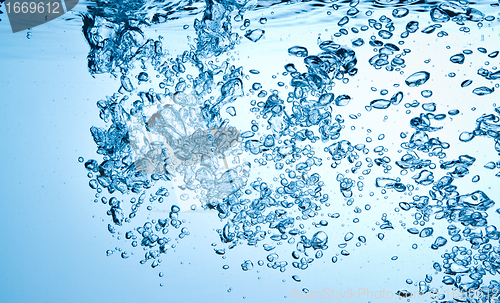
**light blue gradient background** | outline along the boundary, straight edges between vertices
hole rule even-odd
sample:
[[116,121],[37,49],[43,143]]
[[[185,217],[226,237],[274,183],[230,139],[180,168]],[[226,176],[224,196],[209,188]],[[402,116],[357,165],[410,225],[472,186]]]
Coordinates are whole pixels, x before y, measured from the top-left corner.
[[[220,242],[215,229],[222,227],[215,212],[208,215],[199,213],[188,215],[181,213],[180,217],[186,219],[191,235],[180,241],[175,250],[162,257],[163,263],[156,269],[138,263],[144,255],[139,248],[128,260],[121,259],[118,252],[110,257],[106,257],[106,250],[121,247],[130,252],[130,245],[111,237],[107,229],[106,206],[93,202],[95,192],[89,188],[85,168],[77,160],[81,155],[87,158],[96,157],[96,147],[89,130],[92,125],[102,126],[95,103],[118,89],[119,81],[106,75],[92,78],[88,72],[86,59],[88,47],[81,32],[80,22],[53,22],[34,28],[32,39],[26,39],[26,31],[13,34],[4,13],[0,25],[0,74],[2,109],[0,118],[2,213],[0,224],[0,302],[82,302],[216,302],[233,302],[249,296],[245,301],[264,300],[272,295],[275,300],[290,292],[290,287],[281,282],[283,276],[265,269],[258,275],[255,270],[245,273],[240,268],[241,256],[231,253],[225,261],[215,254],[210,244]],[[131,227],[140,226],[144,221],[132,221]],[[222,264],[231,264],[231,270],[223,271]],[[165,274],[161,279],[157,274],[160,270]],[[231,293],[226,292],[232,286]]]
[[[177,245],[177,249],[166,254],[160,267],[153,269],[148,265],[140,265],[141,249],[134,250],[135,255],[126,260],[121,259],[116,251],[112,257],[106,257],[105,251],[119,246],[131,252],[129,244],[111,237],[107,230],[108,218],[105,205],[93,203],[94,191],[89,188],[85,170],[77,157],[96,158],[96,147],[88,129],[93,125],[102,126],[95,103],[118,89],[119,81],[106,75],[91,77],[88,72],[86,59],[88,47],[82,34],[79,22],[53,22],[34,28],[32,39],[26,39],[26,32],[12,34],[4,13],[0,25],[0,75],[2,108],[0,121],[2,212],[0,223],[0,302],[98,302],[298,302],[302,300],[290,300],[291,289],[307,287],[313,292],[325,288],[346,291],[352,288],[364,287],[371,291],[413,289],[404,282],[408,277],[420,282],[431,271],[431,266],[450,245],[436,252],[429,249],[431,239],[418,240],[402,230],[396,220],[391,221],[400,229],[388,232],[383,242],[373,239],[377,232],[370,231],[383,211],[392,212],[396,204],[383,205],[382,201],[371,201],[373,211],[363,213],[361,226],[339,226],[334,220],[325,230],[330,237],[329,248],[322,259],[315,261],[306,272],[295,270],[289,263],[286,273],[257,266],[257,260],[264,259],[267,254],[262,248],[240,246],[228,252],[225,261],[215,254],[210,244],[220,242],[215,230],[223,226],[215,213],[181,213],[180,217],[186,219],[190,234]],[[314,51],[318,31],[326,34],[324,25],[315,25],[311,16],[302,26],[303,33],[287,34],[285,25],[297,23],[293,16],[279,23],[266,12],[268,19],[265,38],[256,45],[266,51],[255,51],[247,41],[238,47],[241,52],[237,64],[261,70],[266,77],[283,71],[283,65],[296,59],[284,56],[287,47],[301,43]],[[439,109],[461,108],[466,118],[450,122],[440,137],[457,145],[458,132],[475,128],[474,120],[481,114],[492,110],[491,104],[499,92],[481,99],[485,103],[471,104],[448,78],[443,82],[429,83],[427,89],[444,89],[450,94],[434,96],[450,106]],[[343,114],[347,128],[358,123],[347,119],[347,114],[359,112],[367,116],[363,107],[379,93],[363,95],[361,88],[373,86],[395,90],[372,69],[362,70],[346,88],[361,96]],[[414,62],[409,60],[407,73],[424,68],[422,60],[433,58],[431,65],[443,65],[442,74],[453,70],[436,55],[444,49],[434,45],[435,37],[418,35],[423,51],[415,50]],[[475,139],[474,144],[461,145],[449,154],[451,159],[461,154],[482,151],[487,155],[477,160],[478,169],[457,183],[465,183],[476,173],[484,173],[480,166],[495,157],[491,140]],[[336,246],[347,231],[367,236],[368,244],[353,250],[351,256],[342,258],[335,264],[331,264],[331,256],[339,251]],[[387,126],[381,123],[384,112],[372,113],[374,134],[389,127],[397,133],[408,128],[408,116],[400,104],[399,115],[391,115]],[[500,200],[499,192],[494,179],[486,175],[476,187],[483,190],[494,200]],[[324,212],[339,212],[350,220],[356,215],[337,197],[332,207]],[[178,29],[184,24],[173,22],[167,39],[177,42],[175,35],[187,35]],[[282,259],[290,262],[291,246],[276,248]],[[239,265],[247,258],[254,262],[254,270],[244,273]],[[186,45],[166,43],[165,47],[173,54],[180,53]],[[338,191],[338,184],[333,181],[334,173],[323,175],[334,191]],[[358,62],[365,64],[371,52],[359,53]],[[487,48],[493,52],[497,34],[486,38],[491,45]],[[441,232],[446,229],[446,222],[434,221]],[[303,282],[297,283],[290,278],[294,274],[299,274]],[[416,241],[422,247],[415,251],[409,247]],[[145,222],[135,219],[130,227],[136,227]],[[254,56],[250,60],[243,54],[245,48]],[[498,216],[487,219],[498,226]],[[391,255],[399,255],[398,261],[390,261]],[[472,113],[467,109],[477,105],[478,110]],[[224,264],[231,265],[228,271],[221,270]],[[463,43],[449,52],[462,50]],[[365,78],[375,79],[372,83],[363,82]],[[390,150],[398,148],[388,142]],[[158,277],[159,270],[165,274],[163,278]],[[418,97],[419,89],[411,92]],[[402,102],[412,102],[410,96]],[[466,74],[474,74],[472,67]],[[466,193],[466,187],[462,187],[461,193]],[[436,286],[440,283],[435,275]]]

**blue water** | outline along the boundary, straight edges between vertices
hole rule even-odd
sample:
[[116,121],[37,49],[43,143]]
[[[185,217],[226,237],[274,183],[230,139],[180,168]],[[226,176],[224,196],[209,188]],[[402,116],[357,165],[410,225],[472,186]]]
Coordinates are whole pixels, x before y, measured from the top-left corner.
[[2,113],[4,216],[2,222],[2,293],[8,302],[99,302],[178,301],[263,302],[334,299],[338,301],[497,302],[500,251],[499,238],[498,181],[500,177],[500,105],[498,101],[498,2],[416,1],[167,2],[83,2],[62,18],[24,32],[11,34],[6,14],[1,15],[1,59],[4,107]]

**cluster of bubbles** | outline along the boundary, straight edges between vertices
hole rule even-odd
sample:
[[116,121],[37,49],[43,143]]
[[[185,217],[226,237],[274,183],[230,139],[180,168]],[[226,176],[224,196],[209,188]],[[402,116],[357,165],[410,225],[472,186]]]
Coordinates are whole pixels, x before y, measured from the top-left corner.
[[[467,153],[450,160],[446,153],[452,146],[433,134],[442,130],[439,122],[459,114],[459,108],[439,113],[437,103],[404,103],[405,109],[421,107],[423,112],[409,119],[410,132],[400,132],[402,157],[394,160],[388,156],[389,148],[383,145],[372,147],[371,137],[361,144],[342,135],[346,121],[336,110],[349,105],[353,99],[334,84],[348,82],[358,74],[358,59],[355,51],[369,45],[375,53],[367,62],[375,68],[402,74],[406,67],[404,57],[411,53],[411,49],[401,49],[408,37],[418,34],[420,23],[412,19],[399,32],[390,16],[367,20],[368,24],[348,29],[346,25],[363,12],[359,1],[350,1],[347,13],[337,23],[339,30],[333,37],[364,32],[374,28],[378,32],[366,44],[362,37],[353,38],[351,46],[337,44],[332,40],[318,40],[318,53],[299,45],[288,47],[289,56],[303,59],[303,68],[285,62],[282,76],[290,77],[289,86],[279,81],[278,88],[265,89],[260,82],[250,82],[260,71],[232,65],[229,59],[219,60],[246,38],[255,44],[265,36],[264,29],[249,29],[250,19],[244,19],[245,11],[255,9],[259,3],[250,1],[207,0],[201,19],[195,19],[194,26],[197,37],[186,51],[176,56],[169,55],[164,49],[163,38],[145,38],[143,27],[168,22],[171,17],[160,4],[143,15],[145,3],[125,8],[117,2],[97,2],[83,18],[83,32],[90,47],[88,61],[90,74],[109,73],[120,79],[121,87],[115,94],[97,102],[101,119],[110,126],[90,128],[103,161],[79,159],[88,171],[90,188],[97,190],[96,201],[109,205],[109,232],[130,239],[132,247],[141,246],[146,252],[142,263],[150,263],[154,269],[161,263],[161,256],[189,234],[179,206],[172,204],[167,218],[150,220],[131,230],[132,221],[154,187],[175,180],[183,180],[178,188],[184,192],[194,192],[200,203],[190,208],[212,210],[225,224],[218,232],[222,248],[214,248],[215,253],[222,256],[238,245],[261,246],[266,252],[265,260],[258,260],[255,264],[284,272],[308,269],[314,261],[327,254],[329,246],[328,223],[344,215],[340,213],[325,213],[324,209],[334,208],[332,196],[345,202],[357,214],[371,209],[370,205],[356,206],[354,201],[370,188],[378,188],[382,194],[405,193],[407,200],[399,203],[395,211],[411,212],[414,219],[411,227],[401,224],[408,233],[420,238],[435,237],[430,249],[436,250],[455,245],[430,267],[445,276],[441,282],[464,291],[479,290],[487,297],[498,291],[499,283],[492,279],[489,286],[482,282],[486,276],[500,273],[500,231],[488,221],[488,210],[495,204],[484,191],[460,192],[455,180],[465,178],[477,159]],[[495,20],[463,1],[443,1],[427,8],[432,24],[419,31],[429,36],[449,21],[455,22],[463,32],[470,32],[469,23],[476,23],[478,27]],[[477,137],[493,138],[495,151],[500,155],[500,107],[493,113],[479,116],[474,130],[460,134],[460,142],[468,142]],[[229,117],[249,117],[238,113],[236,103],[250,99],[250,113],[256,116],[247,129],[237,130],[221,112],[224,108]],[[367,112],[397,107],[404,100],[404,87],[398,89],[392,96],[375,99],[365,106]],[[338,246],[341,253],[330,256],[333,263],[337,263],[340,256],[349,256],[348,244],[354,242],[356,247],[369,244],[366,236],[347,232]],[[422,86],[433,76],[422,69],[406,77],[405,85],[410,88]],[[379,231],[375,236],[381,241],[395,226],[385,212],[376,224]],[[167,203],[173,194],[162,186],[148,197],[150,203]],[[392,19],[412,18],[411,0],[392,10]],[[432,275],[428,274],[422,281],[414,283],[420,294],[439,293],[432,285]],[[131,194],[131,211],[127,216],[122,201],[115,197],[99,197],[105,189],[110,194]],[[499,71],[480,68],[477,74],[488,80],[500,79]],[[334,177],[327,182],[314,168],[329,164]],[[463,64],[472,51],[466,50],[448,59],[455,64]],[[480,86],[471,91],[478,97],[493,93],[495,88]],[[251,173],[253,167],[266,168],[272,177],[254,177]],[[449,223],[446,231],[429,226],[432,219]],[[289,256],[279,255],[274,251],[278,245],[290,245]],[[499,52],[478,48],[479,52],[494,60]],[[254,268],[253,260],[244,260],[240,268],[247,272]],[[500,161],[490,161],[483,167],[500,170]],[[309,235],[305,224],[314,220],[313,227],[320,229]],[[243,36],[233,32],[232,25],[242,23]],[[193,3],[179,2],[177,10],[188,10]],[[408,290],[397,290],[396,294],[404,298],[412,296]],[[174,240],[168,237],[169,228],[178,230]],[[422,90],[422,98],[432,97],[432,90]],[[438,39],[449,35],[442,30],[436,33]],[[464,88],[472,84],[470,78],[459,85]],[[374,185],[365,181],[376,173]],[[300,275],[292,274],[292,280],[301,282]],[[356,121],[361,115],[351,114],[349,118]],[[394,168],[401,170],[398,177],[391,172]],[[187,193],[177,197],[183,201],[188,199]],[[478,183],[480,176],[472,177],[472,183]],[[365,13],[369,18],[374,13],[368,9]],[[119,249],[124,259],[130,255]],[[387,1],[375,1],[382,7]]]

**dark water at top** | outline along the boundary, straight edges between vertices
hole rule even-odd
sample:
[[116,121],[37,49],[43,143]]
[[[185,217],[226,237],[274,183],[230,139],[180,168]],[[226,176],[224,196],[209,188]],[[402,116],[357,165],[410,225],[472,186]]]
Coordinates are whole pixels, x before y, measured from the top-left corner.
[[[500,193],[497,187],[500,175],[500,104],[496,104],[500,75],[498,68],[498,2],[436,1],[204,1],[171,2],[149,1],[101,1],[86,3],[72,22],[81,22],[83,36],[90,49],[87,59],[90,75],[110,74],[120,89],[107,91],[96,104],[102,124],[89,127],[98,155],[83,155],[80,160],[87,170],[90,187],[96,191],[94,203],[106,204],[110,234],[120,240],[120,247],[106,251],[108,256],[144,255],[138,262],[161,270],[162,259],[168,259],[191,233],[190,225],[204,224],[202,217],[192,220],[191,212],[220,218],[221,226],[207,226],[207,232],[216,232],[220,241],[212,243],[214,254],[221,256],[221,270],[236,270],[225,263],[225,257],[240,258],[238,271],[280,271],[282,279],[293,282],[291,292],[276,294],[276,298],[332,298],[334,284],[323,289],[325,273],[357,272],[348,278],[350,287],[365,289],[359,300],[383,301],[401,299],[443,302],[500,302],[496,295],[500,290],[495,274],[500,273],[499,209],[494,205]],[[401,277],[395,285],[384,285],[384,297],[370,297],[357,275],[386,280],[384,268],[397,268]],[[368,258],[370,262],[382,264],[379,272],[369,274],[351,266]],[[414,259],[425,264],[427,275],[415,276],[409,268]],[[234,286],[252,292],[243,275]],[[251,258],[244,250],[253,246]]]

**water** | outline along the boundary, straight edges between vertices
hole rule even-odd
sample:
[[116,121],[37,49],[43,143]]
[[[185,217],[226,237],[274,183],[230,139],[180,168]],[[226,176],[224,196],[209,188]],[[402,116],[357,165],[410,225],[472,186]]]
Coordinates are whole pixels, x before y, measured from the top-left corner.
[[[262,300],[251,285],[265,275],[265,298],[275,300],[330,298],[339,291],[358,290],[358,298],[337,297],[338,300],[381,301],[408,299],[425,302],[458,299],[468,294],[470,300],[496,296],[499,251],[498,212],[494,205],[499,193],[495,186],[500,175],[500,106],[496,104],[498,3],[398,1],[268,2],[179,2],[175,4],[105,1],[77,6],[74,16],[54,23],[88,45],[87,73],[98,80],[108,75],[110,83],[87,108],[102,120],[87,126],[97,153],[78,154],[75,159],[94,194],[94,211],[104,212],[102,234],[109,233],[114,243],[102,252],[108,259],[123,258],[121,266],[130,266],[131,260],[152,268],[162,285],[182,299],[182,291],[192,286],[177,287],[163,281],[167,261],[179,258],[183,264],[210,258],[217,268],[205,267],[205,273],[221,277],[220,287],[209,294],[221,300]],[[171,266],[173,276],[188,276],[203,270]],[[24,39],[38,40],[35,27]],[[224,272],[238,278],[224,281]],[[198,251],[186,253],[190,245]]]

